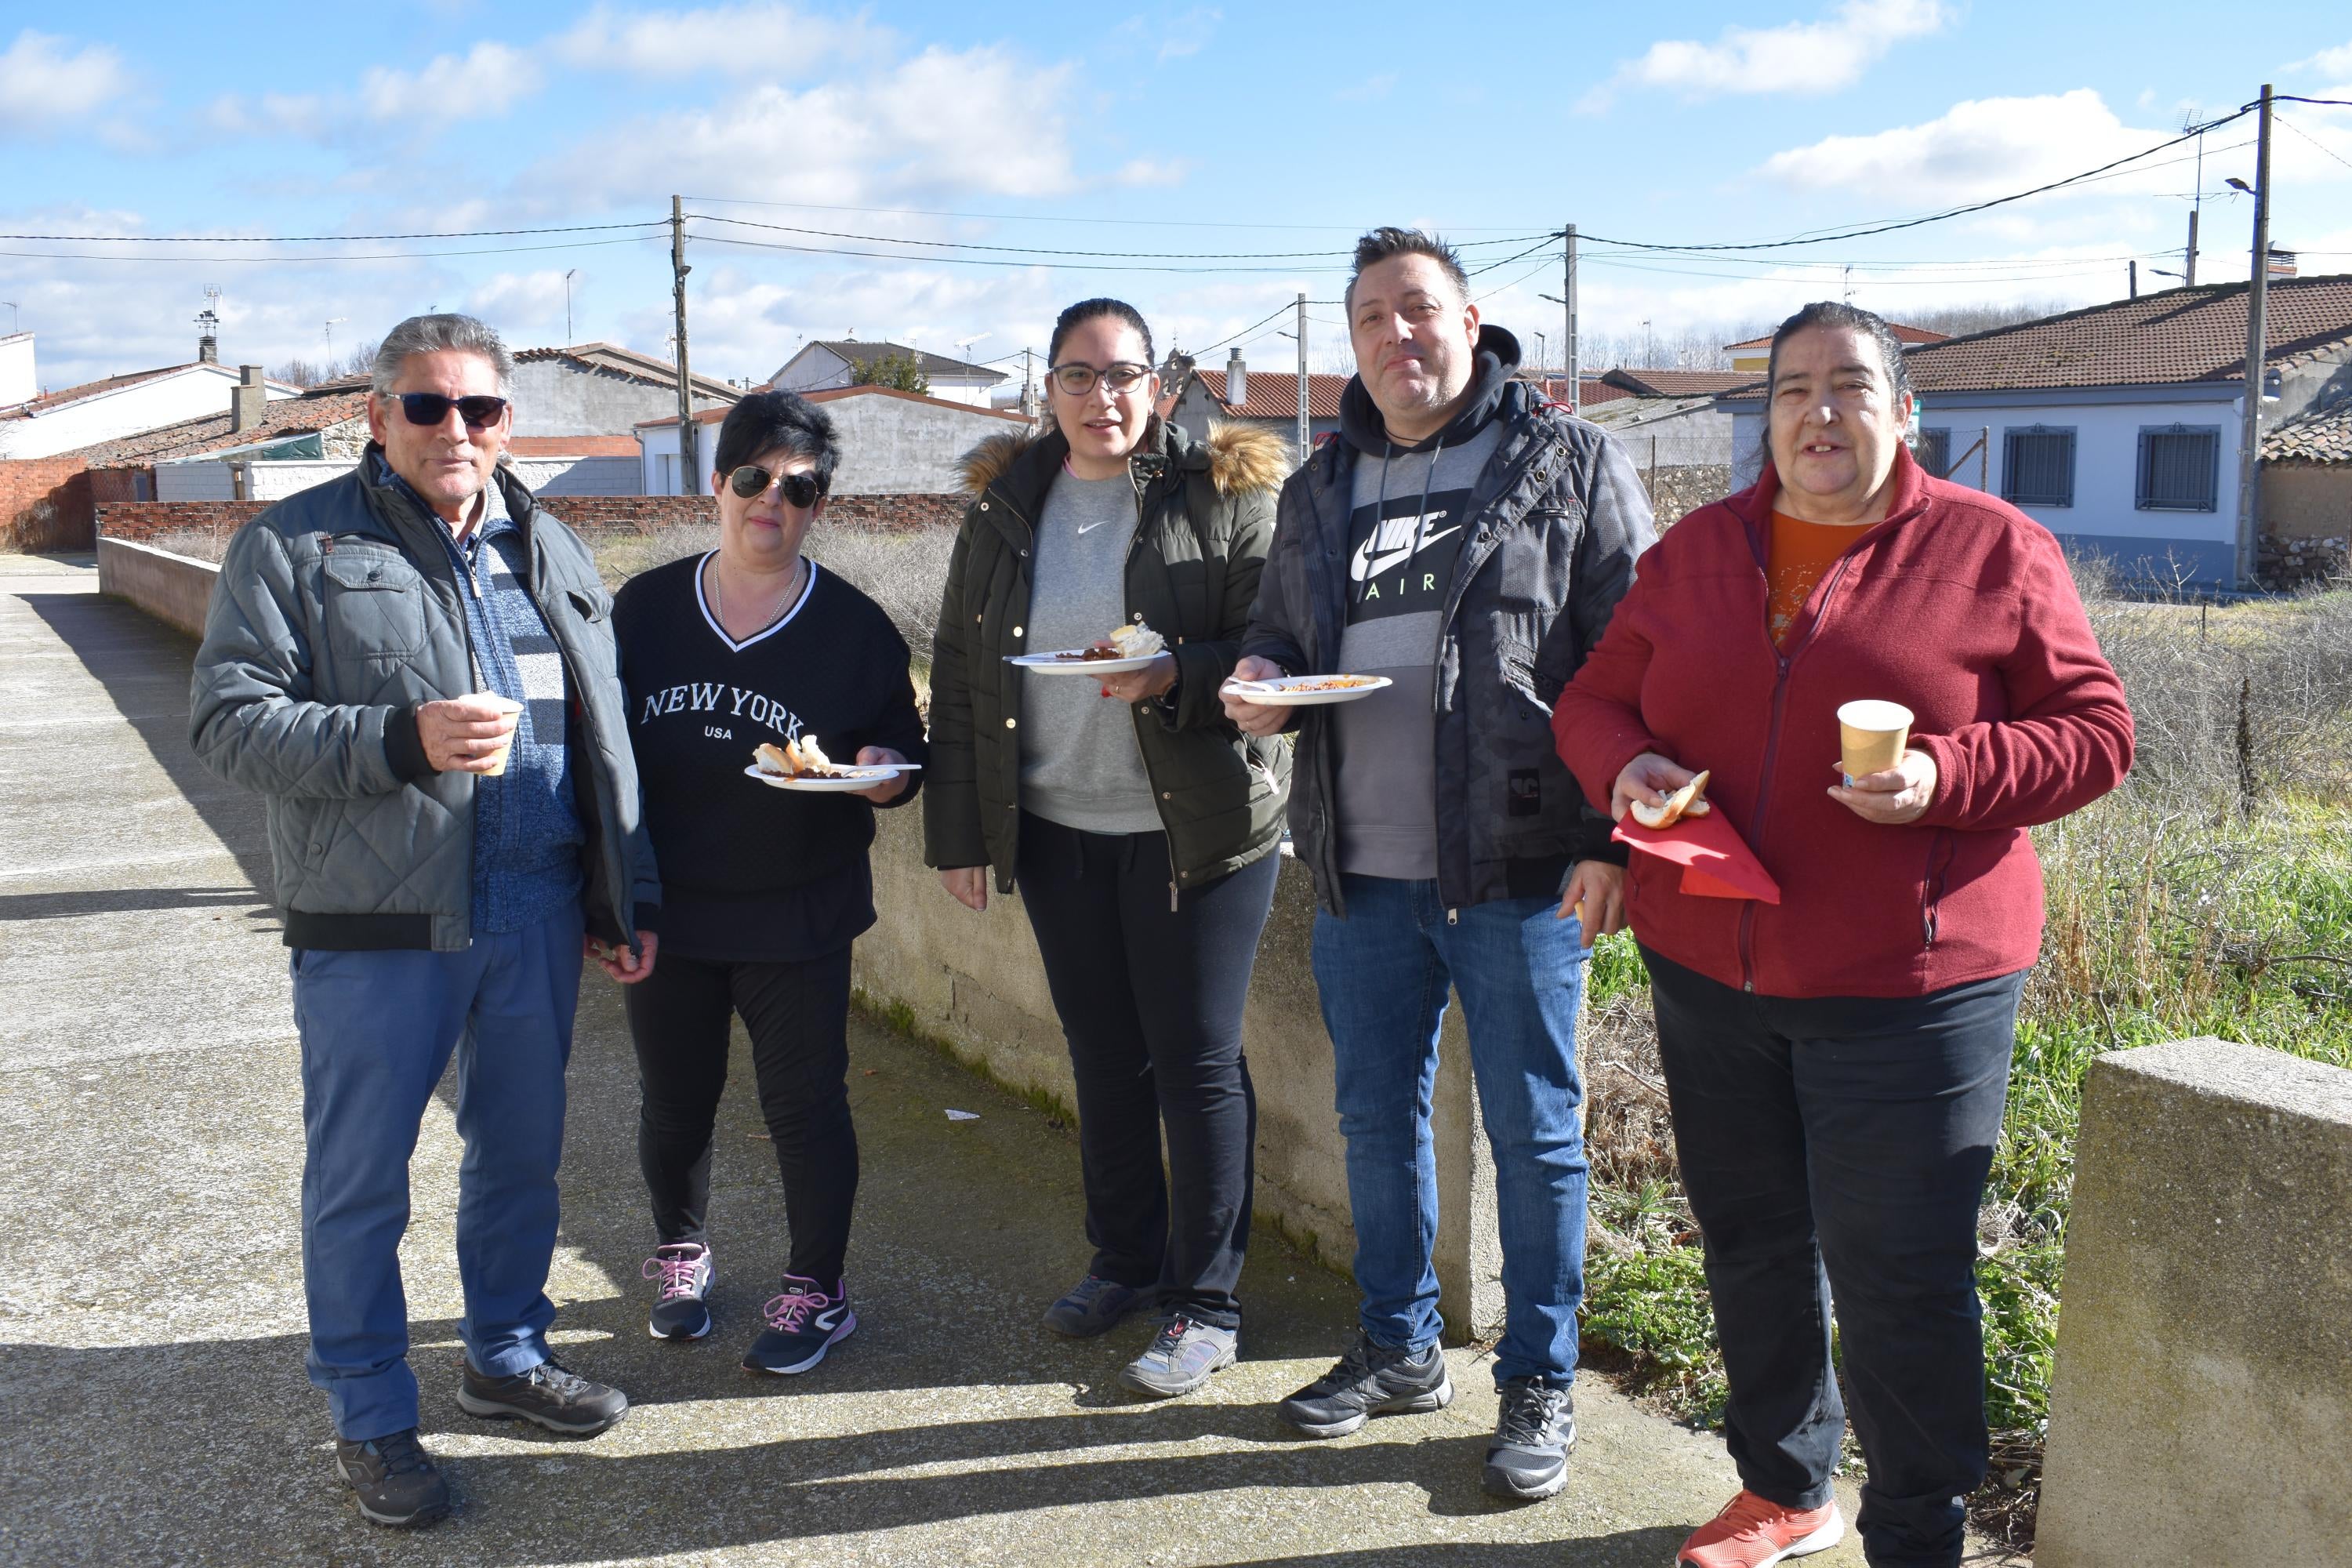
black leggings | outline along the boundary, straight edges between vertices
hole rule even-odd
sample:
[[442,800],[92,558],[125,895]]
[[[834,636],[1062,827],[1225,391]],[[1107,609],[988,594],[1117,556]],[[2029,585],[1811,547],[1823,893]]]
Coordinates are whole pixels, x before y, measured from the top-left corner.
[[858,1176],[858,1152],[846,1094],[846,1017],[851,984],[851,951],[845,946],[833,954],[793,963],[706,962],[663,952],[652,976],[625,990],[625,1010],[641,1072],[639,1154],[660,1242],[705,1244],[715,1115],[727,1076],[731,1016],[740,1014],[749,1032],[760,1102],[782,1175],[792,1243],[787,1270],[833,1291],[841,1279]]
[[[1207,887],[1191,890],[1171,910],[1171,861],[1164,834],[1089,834],[1023,814],[1016,877],[1072,1056],[1079,1119],[1087,1235],[1097,1249],[1091,1273],[1136,1288],[1158,1289],[1160,1307],[1223,1328],[1240,1325],[1236,1289],[1248,1241],[1253,1200],[1255,1102],[1243,1047],[1243,1015],[1255,950],[1269,911],[1280,858],[1272,853]],[[1168,1179],[1163,1179],[1160,1135],[1165,1123]]]

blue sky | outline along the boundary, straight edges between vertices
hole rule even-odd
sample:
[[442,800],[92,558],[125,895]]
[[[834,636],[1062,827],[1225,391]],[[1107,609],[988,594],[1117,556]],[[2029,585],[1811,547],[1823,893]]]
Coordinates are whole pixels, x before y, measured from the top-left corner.
[[[1934,210],[2063,177],[2153,145],[2259,89],[2352,100],[2352,16],[2338,3],[2245,8],[1895,0],[1747,0],[1743,5],[1267,7],[754,4],[683,8],[414,3],[395,7],[146,5],[0,11],[0,230],[42,236],[205,236],[192,246],[0,239],[0,321],[38,331],[41,379],[53,385],[189,357],[206,284],[223,289],[224,358],[273,363],[373,337],[403,314],[432,307],[477,310],[520,346],[562,342],[568,269],[574,337],[667,353],[668,196],[689,197],[693,361],[709,374],[765,377],[807,337],[890,337],[989,361],[1042,342],[1058,306],[1093,292],[1132,298],[1167,342],[1205,347],[1307,294],[1335,299],[1353,234],[1378,221],[1425,223],[1466,244],[1488,315],[1559,352],[1557,250],[1510,258],[1566,221],[1594,236],[1677,244],[1755,240]],[[2079,304],[2122,294],[2127,258],[2177,270],[2194,173],[2184,148],[2096,184],[1905,233],[1736,260],[1587,247],[1580,289],[1586,336],[1738,332],[1842,289],[1884,312],[1995,298]],[[2274,242],[2303,250],[2305,272],[2352,272],[2352,110],[2286,105],[2274,147]],[[2244,277],[2252,204],[2225,194],[2204,203],[2201,280]],[[249,246],[252,236],[398,234],[594,224],[646,226],[506,237]],[[2251,118],[2207,137],[2204,188],[2252,173]],[[903,246],[740,226],[754,224],[1012,248],[906,256]],[[1318,369],[1348,366],[1335,307],[1316,307],[1309,337]],[[1244,335],[1253,363],[1294,364],[1284,320]],[[753,247],[726,239],[892,253],[889,259]],[[1043,255],[1055,251],[1152,253],[1123,260]]]

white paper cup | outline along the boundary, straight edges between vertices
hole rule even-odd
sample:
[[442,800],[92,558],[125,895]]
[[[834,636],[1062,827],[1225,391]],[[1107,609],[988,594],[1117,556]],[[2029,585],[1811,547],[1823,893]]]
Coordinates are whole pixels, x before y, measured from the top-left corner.
[[510,753],[514,731],[523,710],[523,705],[493,691],[478,691],[471,694],[474,698],[485,700],[494,705],[512,721],[500,746],[485,773],[490,775],[502,775],[506,769]]
[[1877,700],[1862,700],[1843,704],[1837,710],[1842,740],[1842,766],[1849,788],[1856,778],[1890,770],[1898,765],[1906,749],[1914,713],[1901,704]]

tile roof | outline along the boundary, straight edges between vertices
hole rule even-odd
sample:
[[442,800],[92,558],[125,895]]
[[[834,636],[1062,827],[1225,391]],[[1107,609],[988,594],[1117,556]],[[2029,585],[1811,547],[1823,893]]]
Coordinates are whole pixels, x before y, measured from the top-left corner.
[[518,458],[614,456],[637,457],[641,449],[634,436],[603,434],[520,437],[511,437],[506,450]]
[[984,378],[989,385],[1007,380],[1003,372],[887,342],[867,342],[856,340],[818,340],[811,345],[823,348],[849,363],[863,367],[893,354],[916,357],[927,377],[953,376],[967,382]]
[[[1889,328],[1901,342],[1913,345],[1927,345],[1949,341],[1948,335],[1890,321]],[[1754,349],[1769,350],[1772,337],[1769,335],[1726,346],[1731,350]]]
[[[2243,282],[2171,289],[1951,339],[1908,352],[1905,362],[1913,386],[1930,398],[1937,393],[2242,382],[2246,344],[2248,285]],[[2352,351],[2352,275],[2271,280],[2265,310],[2266,360],[2273,367]]]
[[1719,395],[1756,382],[1755,372],[1626,367],[1610,371],[1601,378],[1607,383],[1642,395],[1675,397]]
[[125,387],[191,368],[191,364],[176,364],[109,377],[47,393],[0,414],[0,418],[30,418],[80,399]]
[[[1245,400],[1238,405],[1226,402],[1226,379],[1222,366],[1196,368],[1194,372],[1209,397],[1227,417],[1249,420],[1295,422],[1297,416],[1297,378],[1295,372],[1252,371],[1246,375]],[[1334,374],[1309,374],[1307,414],[1310,419],[1338,419],[1341,395],[1351,376]]]
[[[599,341],[583,344],[520,350],[513,356],[518,363],[534,363],[562,359],[626,375],[638,381],[675,388],[677,380],[675,363]],[[745,395],[745,389],[695,373],[691,378],[696,395],[716,397],[730,404]]]
[[89,468],[140,467],[278,437],[319,432],[365,416],[367,396],[362,393],[331,393],[269,401],[259,423],[242,430],[231,430],[231,414],[225,408],[222,412],[92,445],[69,455],[81,457]]
[[2324,463],[2352,463],[2352,400],[2345,400],[2323,410],[2306,413],[2266,433],[2260,443],[2263,461],[2294,460]]

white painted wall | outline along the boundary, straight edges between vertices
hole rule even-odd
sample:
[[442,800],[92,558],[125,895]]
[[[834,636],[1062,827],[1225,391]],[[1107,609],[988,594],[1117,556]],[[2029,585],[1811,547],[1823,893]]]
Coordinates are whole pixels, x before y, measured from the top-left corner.
[[[840,494],[948,493],[960,488],[955,461],[988,436],[1025,431],[1027,421],[966,405],[948,407],[877,392],[826,399],[819,405],[835,421],[843,455],[832,486]],[[666,458],[673,469],[677,448],[675,425],[640,428],[643,494],[700,493],[707,479],[690,483],[684,491],[664,477]],[[718,425],[704,425],[698,437],[699,466],[708,470],[716,446]]]
[[[0,458],[17,458],[45,457],[196,418],[227,412],[238,374],[234,366],[197,364],[57,407],[34,418],[0,420]],[[295,395],[272,386],[268,394],[274,402]]]
[[511,470],[534,495],[546,496],[641,495],[640,459],[626,456],[592,456],[572,458],[559,457],[516,458]]
[[[776,389],[805,393],[849,386],[855,367],[831,351],[812,344],[778,370],[771,383]],[[975,368],[968,381],[950,373],[936,373],[929,377],[929,396],[978,407],[989,407],[992,392],[1003,384],[1003,378],[995,373]]]
[[31,401],[39,395],[35,353],[35,338],[32,332],[17,332],[0,339],[0,408],[5,408]]
[[[640,444],[640,493],[646,495],[698,494],[702,486],[690,480],[681,489],[676,470],[678,447],[676,425],[642,428],[636,432]],[[697,438],[698,456],[707,463],[715,446],[719,426],[715,424],[700,425]]]

